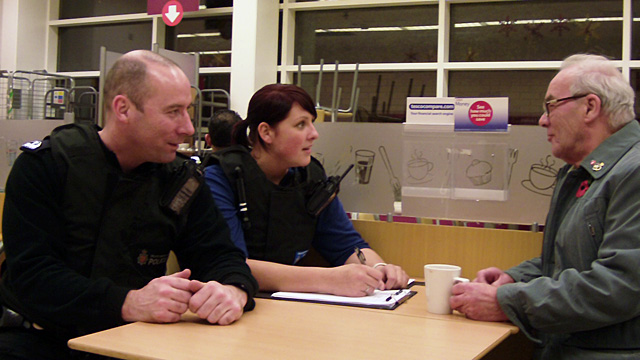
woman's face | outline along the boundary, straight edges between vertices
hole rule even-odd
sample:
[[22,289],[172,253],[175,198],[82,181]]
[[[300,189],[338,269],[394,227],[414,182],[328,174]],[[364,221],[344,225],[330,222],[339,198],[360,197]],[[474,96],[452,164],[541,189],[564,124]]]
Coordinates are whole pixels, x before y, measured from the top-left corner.
[[318,134],[313,124],[314,119],[312,115],[301,107],[298,103],[294,103],[286,118],[271,128],[272,134],[269,150],[275,157],[285,162],[286,167],[297,167],[309,165],[313,142],[318,138]]

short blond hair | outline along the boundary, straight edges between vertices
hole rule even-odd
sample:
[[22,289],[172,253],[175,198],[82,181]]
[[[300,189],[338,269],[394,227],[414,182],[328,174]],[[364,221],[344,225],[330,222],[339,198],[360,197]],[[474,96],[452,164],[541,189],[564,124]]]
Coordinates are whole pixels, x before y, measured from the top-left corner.
[[151,90],[148,84],[147,77],[147,64],[151,63],[163,65],[169,67],[179,67],[176,63],[156,53],[146,50],[135,50],[125,54],[117,60],[109,71],[105,80],[104,93],[104,106],[105,114],[111,111],[109,106],[117,95],[126,95],[139,111],[144,112],[143,104],[145,99],[149,94]]

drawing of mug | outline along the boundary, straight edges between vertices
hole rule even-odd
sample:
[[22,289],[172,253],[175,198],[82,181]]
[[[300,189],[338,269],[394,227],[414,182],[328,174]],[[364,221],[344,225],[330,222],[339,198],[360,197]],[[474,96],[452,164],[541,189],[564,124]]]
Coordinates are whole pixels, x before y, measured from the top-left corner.
[[556,179],[557,171],[551,167],[540,164],[533,164],[530,169],[529,174],[529,178],[531,183],[535,188],[543,190],[551,188],[555,185]]
[[356,150],[355,154],[356,164],[356,177],[359,184],[369,184],[373,164],[375,157],[375,152],[368,150]]
[[422,158],[419,158],[411,160],[407,163],[408,167],[409,176],[414,179],[419,180],[426,178],[433,168],[434,164],[426,159]]

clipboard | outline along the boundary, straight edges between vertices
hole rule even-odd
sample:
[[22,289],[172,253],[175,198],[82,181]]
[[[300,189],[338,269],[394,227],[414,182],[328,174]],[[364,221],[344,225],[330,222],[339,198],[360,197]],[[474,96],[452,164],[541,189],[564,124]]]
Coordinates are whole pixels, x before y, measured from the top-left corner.
[[372,295],[359,297],[351,297],[313,293],[289,292],[276,292],[270,295],[270,299],[317,303],[370,308],[393,310],[418,292],[405,289],[398,290],[375,290]]

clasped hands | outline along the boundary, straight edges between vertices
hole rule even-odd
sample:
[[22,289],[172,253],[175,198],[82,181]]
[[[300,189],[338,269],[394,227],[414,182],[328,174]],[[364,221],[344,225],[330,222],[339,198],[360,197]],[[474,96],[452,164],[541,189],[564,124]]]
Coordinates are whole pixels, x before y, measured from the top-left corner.
[[513,278],[498,268],[492,267],[479,271],[476,278],[473,282],[465,283],[459,283],[453,286],[450,301],[451,308],[464,314],[471,319],[485,321],[507,321],[508,318],[501,308],[497,300],[497,291],[498,287],[505,284],[514,282]]
[[247,293],[234,285],[224,285],[214,281],[204,283],[196,280],[189,280],[191,272],[188,268],[177,273],[154,279],[141,289],[129,291],[122,307],[122,318],[126,321],[139,321],[161,323],[179,322],[182,314],[189,310],[209,322],[227,326],[240,318],[247,300]]

